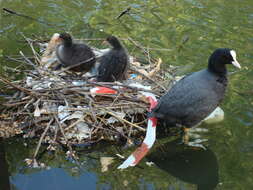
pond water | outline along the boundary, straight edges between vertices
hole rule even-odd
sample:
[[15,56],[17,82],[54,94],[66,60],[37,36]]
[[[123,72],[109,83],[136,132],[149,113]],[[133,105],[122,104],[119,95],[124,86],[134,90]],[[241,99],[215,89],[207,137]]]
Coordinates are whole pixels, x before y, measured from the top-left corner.
[[[21,49],[27,55],[31,54],[30,50],[24,45],[21,33],[31,38],[49,38],[54,32],[69,31],[77,38],[103,38],[112,33],[123,38],[131,37],[149,49],[150,55],[157,58],[161,57],[164,63],[180,66],[185,66],[176,74],[180,75],[206,67],[208,57],[215,48],[222,47],[234,48],[237,52],[238,60],[243,68],[238,72],[230,76],[229,87],[225,98],[221,106],[225,112],[225,120],[221,123],[209,125],[203,124],[199,127],[210,129],[203,136],[208,139],[206,151],[189,148],[179,145],[177,137],[167,137],[158,141],[148,157],[143,160],[138,166],[124,171],[119,171],[115,168],[122,162],[117,157],[107,172],[101,172],[100,157],[115,157],[116,152],[128,156],[132,150],[125,149],[112,145],[103,144],[92,147],[78,147],[80,159],[78,163],[66,159],[64,150],[57,151],[55,155],[46,153],[41,155],[40,160],[48,166],[44,169],[32,169],[25,166],[24,159],[32,156],[36,146],[36,142],[28,140],[14,139],[0,141],[0,190],[26,190],[105,189],[111,189],[190,190],[200,189],[205,190],[211,189],[226,190],[249,190],[253,189],[253,83],[253,0],[208,0],[204,1],[196,0],[156,0],[152,1],[140,0],[127,1],[111,0],[74,0],[70,1],[56,0],[6,0],[0,2],[1,11],[0,24],[0,73],[4,73],[11,78],[16,77],[12,71],[6,71],[5,66],[19,66],[9,60],[5,56],[18,54]],[[29,19],[7,14],[2,11],[3,7],[37,18],[38,22]],[[124,43],[130,53],[141,57],[143,55],[126,39]],[[131,7],[130,13],[122,16],[119,20],[115,19],[126,7]],[[101,47],[100,40],[88,41],[93,46]],[[145,165],[146,161],[152,161],[156,164],[152,166]],[[5,92],[0,84],[0,94]],[[235,68],[229,67],[230,72]]]

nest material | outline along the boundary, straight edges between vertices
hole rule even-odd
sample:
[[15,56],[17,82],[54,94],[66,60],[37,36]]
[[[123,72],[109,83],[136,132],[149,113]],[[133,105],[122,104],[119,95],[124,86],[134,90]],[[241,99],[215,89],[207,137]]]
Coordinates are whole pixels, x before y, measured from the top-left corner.
[[[12,126],[14,134],[19,134],[22,132],[24,137],[40,137],[40,143],[44,141],[52,144],[56,143],[60,143],[69,145],[79,143],[96,142],[102,139],[117,140],[121,138],[131,141],[131,139],[145,130],[147,120],[146,115],[149,106],[141,92],[151,92],[159,97],[168,88],[164,88],[171,82],[173,78],[167,76],[171,71],[169,67],[161,69],[161,60],[159,59],[147,65],[132,61],[131,66],[128,72],[129,79],[123,82],[103,83],[90,82],[84,79],[86,75],[70,73],[67,70],[54,72],[50,68],[55,62],[55,48],[56,44],[50,44],[54,41],[53,37],[41,57],[34,49],[34,41],[26,38],[32,50],[34,58],[32,61],[26,57],[20,52],[25,62],[32,66],[31,70],[26,71],[26,76],[22,80],[13,82],[2,76],[0,78],[1,81],[8,85],[11,89],[15,89],[16,93],[6,102],[0,116],[2,122],[10,124],[16,123]],[[117,91],[117,94],[92,94],[91,89],[98,86],[106,87]]]

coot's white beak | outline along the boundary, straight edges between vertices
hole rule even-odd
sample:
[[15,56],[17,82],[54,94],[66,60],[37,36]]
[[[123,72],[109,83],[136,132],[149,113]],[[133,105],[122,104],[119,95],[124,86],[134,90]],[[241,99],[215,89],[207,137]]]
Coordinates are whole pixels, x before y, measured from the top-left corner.
[[236,52],[233,50],[231,50],[230,53],[233,59],[232,64],[236,67],[240,69],[241,69],[241,67],[239,63],[236,58]]
[[232,64],[236,67],[240,69],[241,69],[241,67],[238,61],[237,60],[233,60],[235,61],[232,61]]

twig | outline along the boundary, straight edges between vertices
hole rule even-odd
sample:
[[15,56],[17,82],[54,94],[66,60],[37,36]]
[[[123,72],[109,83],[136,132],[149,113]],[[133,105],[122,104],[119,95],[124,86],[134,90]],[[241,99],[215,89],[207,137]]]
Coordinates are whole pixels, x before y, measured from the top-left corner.
[[132,67],[129,68],[129,69],[135,72],[136,72],[141,75],[145,77],[149,80],[154,83],[158,86],[162,88],[162,89],[166,91],[167,89],[162,85],[157,82],[148,76],[142,73],[136,69]]
[[118,15],[115,19],[119,19],[124,15],[129,13],[131,9],[131,7],[129,7],[127,8]]
[[28,19],[35,21],[42,24],[45,24],[51,27],[56,27],[54,24],[48,23],[40,20],[36,18],[34,18],[30,16],[25,15],[21,13],[16,12],[12,10],[5,8],[2,9],[2,10],[10,14],[11,14],[22,17]]
[[70,145],[64,131],[61,125],[61,124],[58,119],[56,115],[54,113],[54,117],[59,127],[61,132],[68,147],[70,152],[73,153],[72,147]]
[[[130,37],[128,37],[128,40],[133,43],[136,47],[142,50],[147,57],[149,54],[147,50],[145,48],[135,41]],[[152,58],[149,59],[153,62],[156,62],[156,60]]]
[[26,93],[32,96],[38,95],[40,95],[32,91],[22,87],[15,85],[8,80],[6,78],[8,77],[4,77],[0,76],[0,80],[5,83],[15,88],[16,89],[17,89]]
[[21,55],[29,65],[33,66],[36,70],[38,68],[34,65],[36,64],[34,64],[24,55],[22,51],[19,51],[19,52]]
[[26,102],[28,101],[22,101],[18,102],[14,102],[6,103],[1,104],[7,107],[11,107],[18,106],[24,104],[28,103]]
[[119,117],[110,111],[109,111],[106,109],[103,110],[107,111],[105,112],[111,115],[117,119],[126,123],[142,131],[146,131],[147,130],[139,126],[124,119]]
[[46,129],[44,131],[41,136],[35,151],[33,157],[34,160],[36,157],[42,142],[42,141],[44,138],[50,126],[53,121],[53,118],[51,118],[51,119],[47,125]]
[[36,51],[35,50],[33,46],[33,43],[31,43],[32,40],[28,38],[22,33],[21,34],[26,41],[29,45],[33,53],[33,54],[35,57],[38,63],[40,63],[40,60],[38,56]]
[[74,122],[70,125],[64,129],[64,131],[68,131],[69,130],[75,126],[80,122],[83,121],[84,116],[78,119],[78,120]]

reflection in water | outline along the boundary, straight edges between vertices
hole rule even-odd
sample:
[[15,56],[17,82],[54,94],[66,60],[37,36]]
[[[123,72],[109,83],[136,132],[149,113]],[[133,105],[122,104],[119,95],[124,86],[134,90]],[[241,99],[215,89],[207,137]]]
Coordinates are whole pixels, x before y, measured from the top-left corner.
[[179,138],[177,140],[167,143],[157,148],[156,151],[149,155],[148,159],[156,164],[158,167],[167,172],[171,175],[176,177],[183,181],[188,182],[186,183],[196,184],[199,190],[213,190],[217,185],[219,180],[219,176],[218,171],[219,170],[218,165],[217,159],[214,153],[209,149],[205,150],[201,149],[197,149],[193,147],[189,147],[179,144]]
[[5,151],[4,147],[4,143],[2,138],[0,138],[0,190],[10,190],[10,185],[8,169],[8,165],[6,161]]

